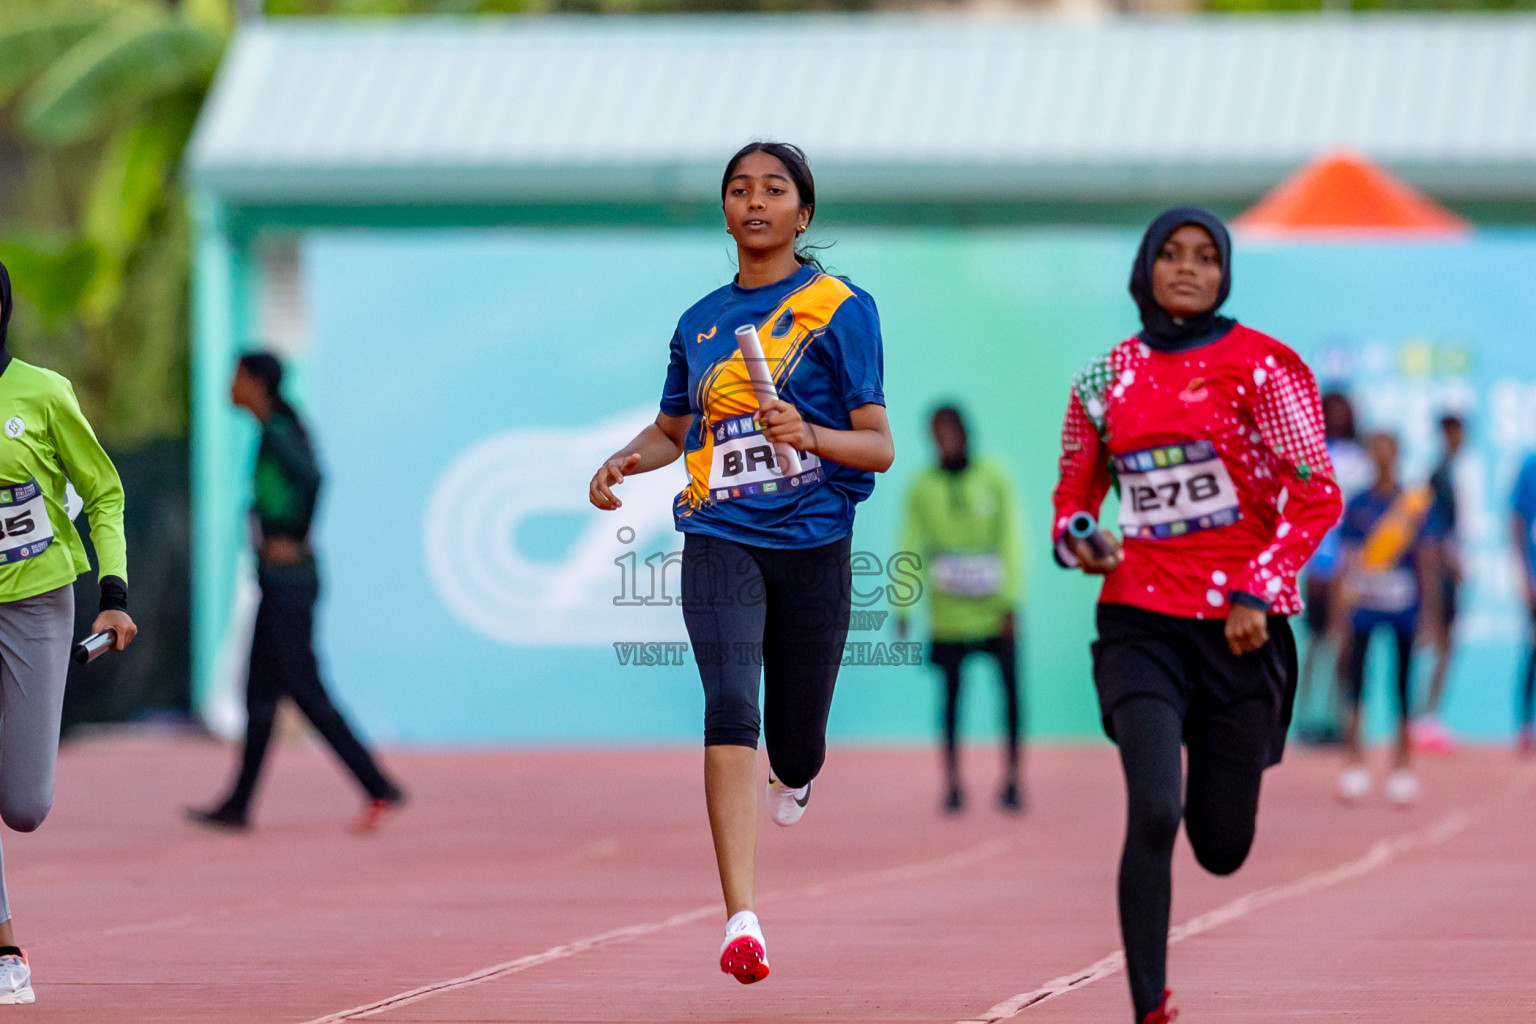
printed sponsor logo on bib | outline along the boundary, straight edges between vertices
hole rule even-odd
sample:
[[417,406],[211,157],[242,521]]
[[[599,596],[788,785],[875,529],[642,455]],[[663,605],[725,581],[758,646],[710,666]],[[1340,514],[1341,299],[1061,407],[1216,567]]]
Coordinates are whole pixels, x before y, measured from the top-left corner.
[[1119,481],[1121,502],[1119,523],[1126,537],[1145,539],[1163,539],[1236,523],[1241,516],[1236,489],[1228,471],[1210,441],[1197,441],[1151,448],[1113,457]]
[[1400,567],[1395,569],[1372,571],[1362,571],[1357,578],[1359,594],[1357,600],[1358,606],[1363,609],[1385,613],[1402,613],[1411,609],[1418,599],[1418,588],[1416,576],[1411,569]]
[[1001,587],[1003,572],[1002,559],[994,553],[970,554],[945,553],[935,558],[931,568],[931,578],[936,589],[941,593],[960,597],[983,598],[995,595]]
[[47,549],[53,540],[54,534],[40,487],[34,479],[18,485],[0,485],[0,566],[12,564],[35,557]]
[[709,486],[711,502],[725,501],[750,496],[766,495],[773,496],[821,480],[824,474],[820,460],[813,454],[801,453],[802,472],[793,476],[787,475],[774,446],[766,440],[750,414],[716,422],[708,426],[714,441]]

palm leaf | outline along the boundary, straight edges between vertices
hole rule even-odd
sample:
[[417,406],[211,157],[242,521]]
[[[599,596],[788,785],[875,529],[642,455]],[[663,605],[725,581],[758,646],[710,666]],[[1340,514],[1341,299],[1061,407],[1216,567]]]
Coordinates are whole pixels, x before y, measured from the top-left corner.
[[69,240],[37,234],[12,236],[0,242],[0,261],[6,264],[11,274],[15,294],[35,307],[46,330],[53,330],[76,315],[83,302],[97,270],[100,254],[95,245],[87,240]]
[[148,101],[184,90],[204,87],[211,79],[223,49],[223,37],[200,26],[184,23],[166,15],[152,15],[130,12],[119,15],[74,46],[31,87],[24,112],[24,124],[39,141],[57,145],[74,143],[98,134]]
[[197,105],[195,99],[185,95],[149,104],[142,119],[119,128],[105,150],[84,212],[84,234],[96,243],[103,257],[91,290],[88,319],[96,323],[106,318],[119,300],[128,262],[150,233],[153,217],[166,202],[167,188],[174,175],[196,115]]
[[51,4],[24,7],[8,4],[1,22],[5,27],[0,32],[0,103],[4,103],[17,91],[46,70],[49,66],[106,19],[106,12],[91,5],[74,4],[67,7]]

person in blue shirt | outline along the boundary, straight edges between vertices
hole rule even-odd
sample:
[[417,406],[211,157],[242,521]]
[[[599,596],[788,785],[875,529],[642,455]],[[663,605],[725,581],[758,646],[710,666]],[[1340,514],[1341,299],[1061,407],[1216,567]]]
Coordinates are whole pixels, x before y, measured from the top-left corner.
[[[1348,622],[1336,599],[1342,568],[1342,544],[1340,527],[1336,526],[1326,534],[1305,569],[1305,610],[1302,618],[1309,641],[1302,661],[1296,702],[1297,718],[1305,720],[1298,726],[1298,737],[1305,742],[1323,744],[1340,742],[1342,734],[1340,704],[1346,670]],[[1327,448],[1336,479],[1346,503],[1369,487],[1374,475],[1370,458],[1358,441],[1353,404],[1343,391],[1329,391],[1321,396]],[[1319,660],[1324,661],[1327,679],[1319,711],[1315,706],[1315,680]]]
[[1512,540],[1521,568],[1522,591],[1533,627],[1531,647],[1524,665],[1517,690],[1517,707],[1518,751],[1525,756],[1536,756],[1536,453],[1526,458],[1520,470],[1511,499]]
[[1396,644],[1396,680],[1399,720],[1394,770],[1387,780],[1386,795],[1391,802],[1407,806],[1419,797],[1419,784],[1412,771],[1410,734],[1412,657],[1421,615],[1427,602],[1433,616],[1438,595],[1424,584],[1435,539],[1428,521],[1434,494],[1428,486],[1405,488],[1398,481],[1398,443],[1391,434],[1380,432],[1369,435],[1365,446],[1376,468],[1376,480],[1370,488],[1347,503],[1341,523],[1345,578],[1342,585],[1350,622],[1344,694],[1348,716],[1345,739],[1346,767],[1339,779],[1339,795],[1352,803],[1368,795],[1372,783],[1362,755],[1360,705],[1371,638],[1381,626],[1390,629]]
[[[705,794],[728,917],[720,967],[746,985],[769,975],[764,937],[753,907],[757,816],[756,749],[760,730],[766,739],[770,767],[767,800],[773,820],[784,826],[799,820],[824,760],[826,723],[851,615],[851,533],[856,507],[895,458],[884,404],[882,347],[878,314],[869,294],[823,270],[810,254],[796,249],[815,212],[815,184],[803,152],[788,144],[758,141],[734,154],[721,180],[726,229],[736,241],[739,271],[733,282],[711,293],[684,313],[671,340],[669,364],[657,419],[596,471],[588,495],[599,510],[622,507],[613,489],[629,475],[659,469],[683,457],[689,480],[673,506],[676,526],[683,534],[682,611],[705,691]],[[760,404],[734,334],[737,326],[756,325],[779,398]]]
[[1435,652],[1435,660],[1423,708],[1412,729],[1412,739],[1416,750],[1445,754],[1453,753],[1457,747],[1456,740],[1441,720],[1441,712],[1450,663],[1454,653],[1462,573],[1456,486],[1457,461],[1465,445],[1466,423],[1461,416],[1449,412],[1440,418],[1439,424],[1443,440],[1443,453],[1428,482],[1435,499],[1429,518],[1429,529],[1436,541],[1432,553],[1432,583],[1439,597],[1437,621],[1427,623]]

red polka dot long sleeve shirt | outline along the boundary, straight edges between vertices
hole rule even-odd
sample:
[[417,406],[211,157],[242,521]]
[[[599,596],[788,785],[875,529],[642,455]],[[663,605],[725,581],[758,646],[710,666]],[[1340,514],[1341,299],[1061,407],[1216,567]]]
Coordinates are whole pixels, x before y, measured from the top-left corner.
[[1298,355],[1277,340],[1239,324],[1219,341],[1182,353],[1155,352],[1133,336],[1084,369],[1074,383],[1063,429],[1059,482],[1054,493],[1054,536],[1058,560],[1070,567],[1077,563],[1065,541],[1066,525],[1076,512],[1096,515],[1111,486],[1120,494],[1124,562],[1106,577],[1100,599],[1184,618],[1225,618],[1233,598],[1286,616],[1302,610],[1295,577],[1342,512],[1342,501],[1325,444],[1321,405],[1313,374]]

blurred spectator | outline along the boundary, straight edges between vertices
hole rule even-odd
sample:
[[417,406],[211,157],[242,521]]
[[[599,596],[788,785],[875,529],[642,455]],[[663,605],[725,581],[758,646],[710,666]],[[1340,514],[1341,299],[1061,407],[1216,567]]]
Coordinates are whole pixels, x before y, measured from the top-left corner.
[[[959,812],[965,801],[960,773],[958,729],[962,663],[969,654],[982,652],[996,661],[1004,690],[1006,758],[999,802],[1004,810],[1021,811],[1025,803],[1020,778],[1020,702],[1018,685],[1015,606],[1020,588],[1021,568],[1018,521],[1008,473],[997,463],[972,459],[964,417],[956,407],[947,405],[934,411],[930,424],[939,462],[918,475],[907,494],[901,550],[918,554],[931,620],[930,660],[942,670],[945,684],[944,714],[945,810]],[[896,611],[898,631],[906,636],[908,607]]]
[[[1305,624],[1309,640],[1303,660],[1297,702],[1302,723],[1297,731],[1302,742],[1336,743],[1341,735],[1338,693],[1344,671],[1343,658],[1347,622],[1335,597],[1341,562],[1342,543],[1338,526],[1327,534],[1305,569]],[[1370,486],[1373,475],[1371,460],[1356,439],[1355,412],[1349,399],[1343,392],[1331,391],[1321,396],[1327,447],[1344,500],[1349,501]],[[1311,708],[1316,702],[1313,680],[1319,658],[1331,667],[1321,715]]]
[[1517,699],[1518,751],[1527,756],[1536,756],[1536,453],[1525,460],[1518,476],[1512,500],[1512,517],[1513,539],[1520,563],[1523,592],[1533,628],[1531,646],[1523,671]]
[[1347,801],[1359,801],[1371,791],[1372,779],[1363,761],[1360,705],[1371,638],[1378,627],[1388,626],[1396,642],[1396,683],[1399,720],[1394,768],[1386,784],[1386,795],[1391,802],[1405,806],[1418,798],[1419,784],[1412,771],[1409,730],[1412,657],[1421,611],[1434,622],[1439,594],[1425,586],[1426,547],[1435,543],[1427,526],[1434,495],[1429,485],[1406,489],[1398,483],[1398,444],[1394,436],[1380,431],[1367,438],[1367,450],[1377,472],[1372,486],[1347,504],[1340,529],[1344,548],[1344,578],[1339,592],[1348,608],[1350,630],[1344,691],[1347,716],[1345,736],[1346,766],[1339,779],[1339,795]]
[[1427,526],[1434,541],[1426,549],[1428,575],[1439,596],[1437,620],[1426,622],[1429,639],[1435,649],[1435,663],[1422,715],[1413,725],[1412,740],[1418,750],[1434,753],[1449,753],[1455,750],[1454,739],[1441,720],[1444,687],[1454,647],[1454,631],[1462,573],[1458,533],[1457,500],[1455,490],[1455,463],[1465,444],[1465,423],[1458,415],[1448,414],[1440,419],[1444,452],[1429,481],[1434,501]]

